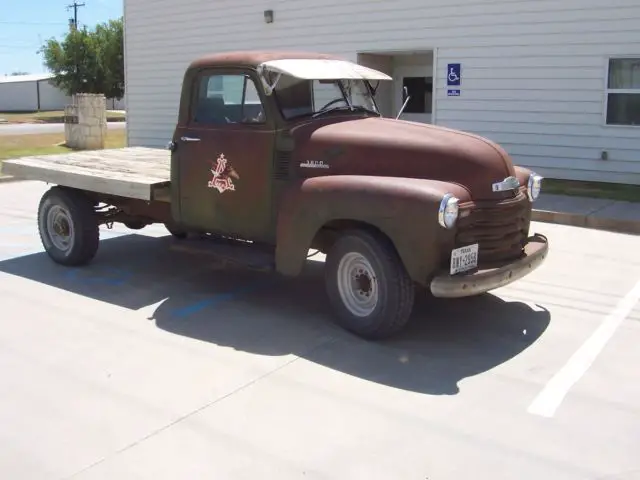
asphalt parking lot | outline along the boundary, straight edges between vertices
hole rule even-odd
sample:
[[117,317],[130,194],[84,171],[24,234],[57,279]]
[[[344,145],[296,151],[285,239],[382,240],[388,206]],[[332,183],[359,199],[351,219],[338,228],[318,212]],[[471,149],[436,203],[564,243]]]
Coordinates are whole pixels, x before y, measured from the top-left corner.
[[310,261],[303,278],[291,279],[220,267],[212,261],[170,249],[170,238],[161,226],[134,232],[119,226],[103,232],[101,249],[90,268],[70,269],[55,265],[42,253],[35,222],[37,204],[46,185],[23,182],[0,184],[0,380],[0,478],[5,479],[330,479],[440,480],[481,479],[640,479],[640,347],[640,237],[547,224],[534,224],[534,230],[549,236],[552,250],[545,265],[522,281],[488,295],[461,301],[418,302],[411,327],[395,340],[368,344],[332,325],[321,277],[322,261]]

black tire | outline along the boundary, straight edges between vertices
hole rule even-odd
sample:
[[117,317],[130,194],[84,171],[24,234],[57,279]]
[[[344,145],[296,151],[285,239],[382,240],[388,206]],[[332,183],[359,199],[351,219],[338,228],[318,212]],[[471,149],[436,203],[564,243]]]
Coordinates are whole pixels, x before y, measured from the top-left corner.
[[165,223],[165,227],[169,232],[172,236],[178,239],[183,239],[187,238],[188,234],[188,232],[179,228],[173,224]]
[[139,221],[133,221],[129,222],[125,222],[124,225],[128,228],[134,230],[140,230],[146,227],[147,225],[146,223]]
[[[336,312],[337,323],[347,330],[365,339],[378,340],[390,337],[402,330],[408,324],[413,307],[415,293],[414,285],[392,243],[384,236],[366,231],[357,230],[347,232],[335,242],[328,253],[325,265],[325,285],[330,302]],[[356,254],[364,258],[372,269],[377,291],[375,306],[367,313],[356,314],[342,297],[339,277],[346,271],[339,266],[344,258],[346,262]]]
[[[58,187],[52,187],[43,196],[38,207],[38,225],[41,241],[48,255],[57,263],[68,266],[77,266],[89,263],[94,257],[98,249],[99,241],[99,226],[93,208],[93,202],[82,193]],[[49,231],[48,217],[51,213],[52,217],[56,215],[54,209],[58,211],[59,225],[63,225],[63,233],[68,233],[69,245],[65,248],[56,245],[55,232]]]

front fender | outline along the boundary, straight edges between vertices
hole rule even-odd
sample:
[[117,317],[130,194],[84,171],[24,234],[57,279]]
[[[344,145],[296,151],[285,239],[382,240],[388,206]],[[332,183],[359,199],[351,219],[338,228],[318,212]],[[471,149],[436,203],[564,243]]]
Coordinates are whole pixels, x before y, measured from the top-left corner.
[[284,192],[279,205],[277,227],[276,268],[281,274],[294,276],[300,273],[313,239],[319,230],[326,224],[335,220],[350,220],[369,224],[385,234],[393,243],[410,276],[416,281],[423,283],[428,275],[436,268],[442,251],[452,244],[454,232],[441,227],[438,223],[438,209],[444,194],[451,193],[464,202],[470,200],[470,194],[464,187],[451,183],[421,179],[349,175],[336,175],[309,178],[292,185]]

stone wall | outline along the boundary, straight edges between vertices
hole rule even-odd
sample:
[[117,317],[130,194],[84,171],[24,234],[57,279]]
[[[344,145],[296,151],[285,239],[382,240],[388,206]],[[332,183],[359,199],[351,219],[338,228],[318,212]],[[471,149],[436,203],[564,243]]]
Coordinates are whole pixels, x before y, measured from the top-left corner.
[[105,141],[107,133],[106,109],[105,96],[101,94],[78,94],[74,96],[74,103],[65,107],[65,144],[71,148],[80,150],[97,149],[101,149],[105,147]]

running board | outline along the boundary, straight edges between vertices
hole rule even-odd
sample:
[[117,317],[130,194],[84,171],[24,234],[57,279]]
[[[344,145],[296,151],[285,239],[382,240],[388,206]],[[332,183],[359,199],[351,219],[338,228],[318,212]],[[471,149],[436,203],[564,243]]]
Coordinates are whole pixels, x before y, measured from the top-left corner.
[[170,247],[171,250],[198,255],[207,255],[228,264],[239,266],[244,268],[266,272],[271,272],[275,271],[275,252],[273,248],[235,240],[205,236],[200,238],[190,239],[174,239]]

